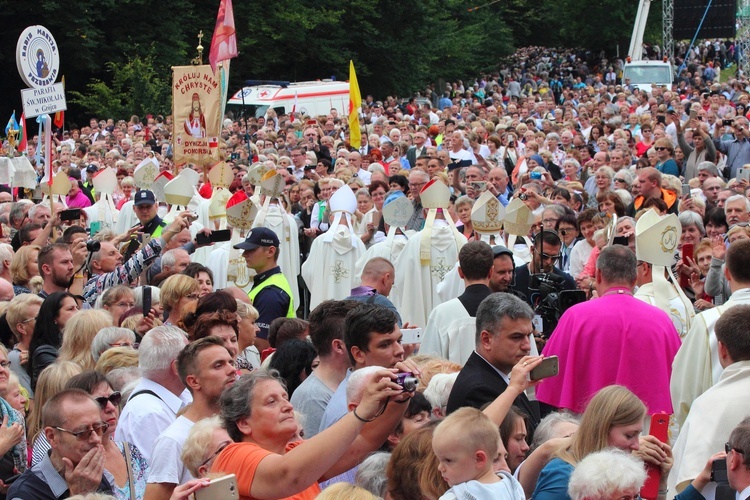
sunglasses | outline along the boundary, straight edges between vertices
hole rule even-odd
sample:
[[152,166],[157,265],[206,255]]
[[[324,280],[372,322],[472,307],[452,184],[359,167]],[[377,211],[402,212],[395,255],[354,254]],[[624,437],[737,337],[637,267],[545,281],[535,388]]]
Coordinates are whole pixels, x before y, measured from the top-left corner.
[[654,148],[656,151],[660,151],[667,150],[670,148],[662,147],[656,147]]
[[728,442],[726,443],[725,444],[725,452],[728,454],[730,451],[734,451],[743,456],[745,452],[742,450],[734,447]]
[[94,399],[103,411],[106,407],[108,402],[113,404],[112,405],[118,408],[122,398],[121,392],[116,391],[107,396],[108,397],[102,396],[98,397],[94,398]]
[[92,432],[97,434],[98,436],[102,436],[104,432],[106,432],[109,427],[107,423],[102,422],[102,423],[93,424],[91,428],[87,428],[79,431],[72,431],[59,427],[54,427],[56,430],[67,433],[73,435],[76,439],[80,441],[84,441],[88,439]]

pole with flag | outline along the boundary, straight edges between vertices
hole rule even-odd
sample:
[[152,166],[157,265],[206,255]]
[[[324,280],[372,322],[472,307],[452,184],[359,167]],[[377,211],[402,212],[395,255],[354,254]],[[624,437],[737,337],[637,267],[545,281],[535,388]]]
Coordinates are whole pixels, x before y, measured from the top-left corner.
[[209,62],[215,74],[218,63],[238,56],[236,32],[233,13],[233,9],[231,0],[221,0],[214,32],[212,38],[209,55]]
[[289,120],[293,123],[295,119],[295,117],[298,101],[298,95],[296,90],[295,92],[293,106],[292,110],[291,111],[291,120]]
[[28,141],[27,140],[27,136],[26,123],[25,112],[22,112],[20,121],[19,126],[19,131],[20,141],[17,150],[24,155],[26,154],[27,150]]
[[[64,111],[59,111],[55,113],[53,122],[54,126],[58,128],[61,132],[64,132]],[[63,76],[61,80],[62,80],[63,88],[64,90],[65,84],[65,76]]]
[[14,155],[14,150],[16,146],[16,140],[18,136],[19,126],[15,116],[15,110],[14,110],[5,128],[5,134],[8,140],[10,148],[9,154],[12,156]]
[[349,123],[350,143],[351,147],[359,150],[361,146],[361,135],[359,117],[360,110],[362,105],[360,92],[353,62],[350,59],[350,68],[349,83],[350,85],[348,119]]

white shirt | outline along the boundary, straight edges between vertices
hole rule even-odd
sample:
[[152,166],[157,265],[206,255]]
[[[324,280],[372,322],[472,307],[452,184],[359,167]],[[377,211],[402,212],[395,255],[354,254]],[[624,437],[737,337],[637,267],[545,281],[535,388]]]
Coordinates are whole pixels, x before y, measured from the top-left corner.
[[[158,436],[177,418],[177,414],[182,407],[192,402],[192,398],[187,389],[178,397],[161,385],[151,380],[143,378],[133,391],[120,416],[115,434],[115,440],[128,442],[136,446],[144,457],[150,463],[154,444]],[[145,390],[153,391],[158,397],[148,394],[137,395],[134,401],[132,395]]]
[[147,483],[164,483],[180,485],[194,478],[186,468],[181,458],[182,448],[190,430],[196,424],[184,416],[180,416],[159,435],[154,444]]

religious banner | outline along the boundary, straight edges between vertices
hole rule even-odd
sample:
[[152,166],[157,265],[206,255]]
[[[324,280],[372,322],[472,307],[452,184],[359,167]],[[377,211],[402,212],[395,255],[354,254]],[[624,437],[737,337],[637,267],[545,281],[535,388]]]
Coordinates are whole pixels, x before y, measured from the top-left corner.
[[218,144],[221,127],[221,86],[209,64],[199,66],[189,66],[173,67],[173,87],[174,161],[175,165],[190,163],[202,166],[212,165],[220,161]]

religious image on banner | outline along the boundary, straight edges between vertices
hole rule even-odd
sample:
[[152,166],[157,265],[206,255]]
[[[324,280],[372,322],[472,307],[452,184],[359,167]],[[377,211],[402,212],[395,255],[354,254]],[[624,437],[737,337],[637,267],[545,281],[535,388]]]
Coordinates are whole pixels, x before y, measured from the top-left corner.
[[219,161],[218,139],[221,131],[221,85],[211,69],[210,64],[200,66],[189,66],[173,67],[173,106],[175,146],[174,151],[174,161],[176,165],[192,163],[202,166],[212,165]]

